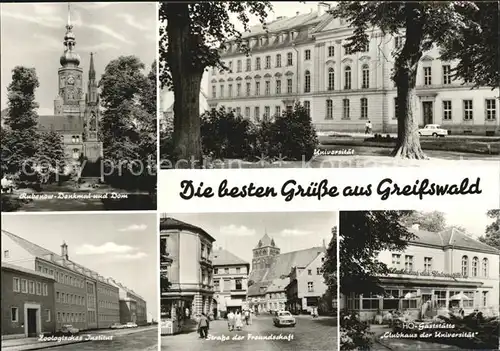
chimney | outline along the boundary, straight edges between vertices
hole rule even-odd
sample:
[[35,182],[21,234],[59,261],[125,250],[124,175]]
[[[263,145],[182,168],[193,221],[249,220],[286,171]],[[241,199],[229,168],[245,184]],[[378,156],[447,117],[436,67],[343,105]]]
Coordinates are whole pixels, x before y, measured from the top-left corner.
[[322,240],[323,248],[327,249],[326,248],[326,243],[325,239]]
[[61,246],[61,255],[63,258],[63,259],[67,260],[69,259],[68,254],[68,248],[67,244],[63,241],[63,244]]
[[300,13],[298,10],[296,13],[296,15],[297,17]]
[[330,10],[330,5],[324,2],[319,2],[317,7],[318,17],[322,16],[323,15],[329,10]]
[[412,229],[417,230],[419,230],[420,226],[419,224],[413,224],[412,227]]

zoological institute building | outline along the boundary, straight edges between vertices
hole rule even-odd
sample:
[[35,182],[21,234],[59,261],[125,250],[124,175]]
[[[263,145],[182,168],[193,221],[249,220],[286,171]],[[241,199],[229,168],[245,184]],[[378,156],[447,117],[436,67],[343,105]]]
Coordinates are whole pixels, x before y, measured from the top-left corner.
[[[392,37],[383,35],[375,29],[371,34],[369,43],[362,52],[350,52],[343,46],[353,31],[344,20],[335,18],[327,13],[328,5],[320,3],[317,11],[297,15],[291,18],[279,17],[266,25],[267,31],[260,25],[252,27],[250,32],[243,34],[242,43],[250,48],[250,56],[244,56],[236,42],[229,42],[222,54],[222,59],[230,71],[211,69],[208,79],[208,103],[211,108],[225,107],[238,115],[255,120],[270,118],[292,107],[299,100],[309,112],[317,130],[359,132],[364,130],[365,123],[370,119],[374,132],[382,133],[397,132],[397,118],[396,87],[390,77],[394,66],[393,52],[403,47],[404,36]],[[429,124],[439,124],[453,134],[470,134],[493,135],[499,133],[498,104],[499,91],[485,87],[471,90],[472,84],[453,79],[451,70],[456,63],[439,61],[439,48],[433,48],[422,56],[417,75],[417,95],[418,103],[415,112],[420,127]]]
[[[499,315],[499,251],[466,235],[457,229],[450,229],[437,233],[413,229],[416,238],[410,242],[404,252],[382,251],[377,259],[390,267],[392,273],[380,278],[385,291],[384,295],[358,295],[353,293],[348,296],[342,296],[341,309],[358,312],[362,320],[371,320],[379,313],[398,310],[407,313],[413,318],[431,318],[437,315],[445,315],[449,311],[458,312],[461,307],[466,315],[477,310],[488,316]],[[422,317],[422,305],[429,301],[430,304]]]

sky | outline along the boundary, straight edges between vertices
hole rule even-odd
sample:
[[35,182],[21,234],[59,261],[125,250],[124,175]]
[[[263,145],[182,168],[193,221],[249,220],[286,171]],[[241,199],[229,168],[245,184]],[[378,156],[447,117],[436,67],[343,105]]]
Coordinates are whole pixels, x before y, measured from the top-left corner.
[[267,213],[226,213],[182,214],[168,214],[169,217],[200,227],[216,239],[213,248],[222,247],[250,264],[252,260],[252,250],[267,231],[268,235],[275,240],[275,244],[281,249],[281,253],[322,246],[324,238],[327,246],[332,238],[331,228],[337,225],[337,212],[301,212],[287,213],[283,212]]
[[460,226],[467,230],[470,235],[475,238],[479,237],[485,234],[486,225],[487,226],[493,222],[493,220],[486,216],[487,209],[481,209],[481,207],[477,208],[472,206],[468,206],[462,210],[455,210],[451,212],[447,212],[443,211],[448,225],[455,225]]
[[[36,68],[40,86],[36,92],[36,100],[40,106],[38,114],[53,114],[53,101],[57,94],[59,59],[63,52],[63,40],[66,30],[68,6],[66,2],[59,3],[17,3],[1,4],[1,83],[1,109],[7,108],[7,87],[11,80],[13,68],[19,65]],[[99,3],[71,3],[71,20],[76,38],[75,50],[81,57],[80,65],[83,69],[85,87],[88,74],[90,52],[95,53],[94,60],[97,79],[102,75],[106,64],[122,55],[137,55],[148,69],[156,57],[157,37],[157,16],[156,3],[121,3],[101,2]]]
[[157,290],[159,265],[157,256],[158,248],[157,235],[158,231],[156,213],[85,213],[75,214],[56,213],[52,214],[2,214],[2,229],[10,232],[58,254],[62,253],[60,246],[64,241],[68,246],[69,259],[97,272],[105,277],[110,277],[136,292],[146,300],[148,315],[156,319],[158,314],[158,294]]

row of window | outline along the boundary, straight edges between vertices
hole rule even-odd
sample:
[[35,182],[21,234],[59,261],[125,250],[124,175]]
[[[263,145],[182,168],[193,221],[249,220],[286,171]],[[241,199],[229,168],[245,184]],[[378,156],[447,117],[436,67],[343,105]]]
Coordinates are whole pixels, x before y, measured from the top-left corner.
[[57,322],[62,323],[74,323],[85,322],[86,320],[86,314],[85,312],[79,313],[75,313],[57,312]]
[[75,305],[84,306],[85,304],[85,298],[82,296],[56,291],[56,302],[67,304],[71,304]]
[[118,322],[120,318],[119,319],[119,315],[111,315],[99,314],[99,320],[105,322]]
[[[219,274],[230,274],[232,273],[239,274],[241,273],[246,274],[248,273],[245,266],[244,268],[243,266],[243,272],[241,268],[242,267],[234,267],[228,268],[230,267],[225,267],[223,270],[218,268],[214,268],[214,275]],[[220,269],[220,273],[219,271]]]
[[100,308],[113,309],[119,309],[119,303],[117,303],[109,301],[104,300],[100,300],[99,302],[99,306]]
[[[481,270],[478,257],[473,257],[472,262],[471,270],[469,270],[469,258],[465,254],[462,258],[462,265],[461,271],[462,275],[467,277],[469,276],[478,277],[480,273],[482,277],[489,277],[489,262],[487,258],[483,258],[481,261]],[[414,260],[414,255],[404,255],[404,266],[402,264],[402,254],[392,253],[392,266],[395,268],[403,268],[407,271],[415,271]],[[433,257],[424,257],[424,263],[423,272],[431,272],[434,270],[433,265]]]
[[[233,279],[223,279],[223,287],[222,285],[223,290],[221,291],[228,291],[233,290],[232,286]],[[242,279],[237,278],[239,279],[234,279],[234,290],[243,290],[243,284]],[[214,281],[214,290],[216,291],[220,291],[221,286],[220,285],[220,281],[222,280],[216,279]]]
[[80,135],[78,135],[74,136],[76,135],[72,136],[72,143],[80,143],[81,139]]
[[278,293],[271,293],[267,294],[266,298],[269,299],[282,299],[286,298],[286,294],[284,292],[280,292]]
[[[11,307],[11,322],[14,323],[18,323],[19,321],[19,308],[17,307]],[[51,322],[51,311],[50,309],[46,309],[45,308],[43,317],[42,317],[45,322]]]
[[31,280],[24,279],[16,277],[13,277],[13,291],[16,292],[28,294],[44,296],[48,296],[48,284]]
[[489,262],[487,258],[483,258],[481,261],[481,269],[480,266],[480,261],[478,257],[474,256],[472,259],[471,269],[469,271],[469,258],[466,254],[462,258],[461,272],[463,276],[467,276],[478,277],[480,271],[482,277],[489,277]]
[[98,293],[101,294],[113,297],[118,297],[119,294],[118,291],[105,288],[106,287],[98,286],[97,289]]
[[37,271],[53,276],[58,283],[69,285],[80,288],[84,288],[85,279],[78,278],[75,276],[69,275],[60,271],[54,270],[50,268],[38,264],[36,268]]

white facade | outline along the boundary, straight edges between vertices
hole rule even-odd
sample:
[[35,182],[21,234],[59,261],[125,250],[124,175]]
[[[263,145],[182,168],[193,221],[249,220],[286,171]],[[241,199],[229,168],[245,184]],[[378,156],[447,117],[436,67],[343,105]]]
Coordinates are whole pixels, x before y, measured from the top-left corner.
[[[212,107],[224,106],[245,117],[258,120],[280,113],[297,101],[309,107],[313,122],[318,130],[363,131],[367,119],[372,122],[374,132],[395,132],[397,127],[395,99],[397,92],[390,77],[394,63],[392,52],[402,43],[402,39],[382,35],[374,30],[371,35],[369,45],[364,52],[348,53],[343,46],[352,32],[343,21],[324,14],[318,17],[318,12],[279,20],[268,24],[269,34],[257,28],[242,39],[251,47],[251,55],[247,57],[239,51],[234,43],[230,43],[230,48],[222,57],[231,72],[212,69],[209,73],[208,104]],[[417,84],[418,101],[415,113],[420,126],[427,124],[441,124],[453,134],[499,132],[498,101],[499,94],[498,89],[483,88],[471,90],[472,85],[450,80],[448,71],[455,63],[440,62],[438,49],[434,48],[424,54],[418,69]]]

